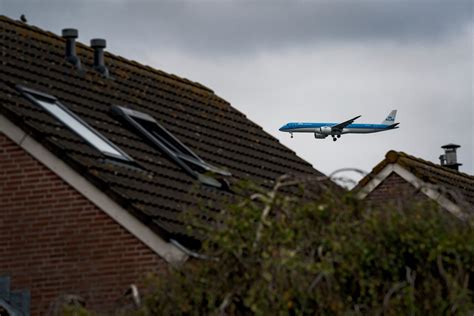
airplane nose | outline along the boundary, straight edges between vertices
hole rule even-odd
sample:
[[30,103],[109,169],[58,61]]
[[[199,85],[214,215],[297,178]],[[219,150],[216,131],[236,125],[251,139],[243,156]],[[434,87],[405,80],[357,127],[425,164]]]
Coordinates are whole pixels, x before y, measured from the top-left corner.
[[286,126],[281,126],[283,127],[279,128],[279,131],[284,131],[285,127]]

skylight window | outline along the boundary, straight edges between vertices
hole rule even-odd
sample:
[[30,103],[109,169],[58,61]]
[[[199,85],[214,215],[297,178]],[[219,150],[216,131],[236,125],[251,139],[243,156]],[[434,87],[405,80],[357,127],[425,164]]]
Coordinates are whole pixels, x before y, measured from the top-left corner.
[[189,148],[162,126],[151,116],[145,113],[140,112],[117,106],[113,106],[112,110],[114,114],[119,116],[123,120],[144,138],[162,152],[166,156],[173,161],[191,176],[197,179],[202,183],[216,187],[221,187],[225,184],[215,178],[225,176],[226,177],[231,176],[230,172],[214,166],[206,162],[202,159]]
[[133,161],[133,159],[93,128],[58,101],[55,97],[32,90],[21,86],[17,86],[18,90],[33,103],[39,106],[46,111],[92,146],[105,155],[112,158],[128,161]]

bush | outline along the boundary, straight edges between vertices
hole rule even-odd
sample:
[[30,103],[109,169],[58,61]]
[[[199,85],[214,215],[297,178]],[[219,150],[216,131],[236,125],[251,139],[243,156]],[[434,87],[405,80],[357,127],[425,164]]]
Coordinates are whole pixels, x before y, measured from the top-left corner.
[[339,198],[326,194],[311,202],[279,193],[285,183],[279,182],[271,192],[259,188],[237,204],[229,205],[216,221],[220,223],[217,228],[209,229],[209,223],[195,222],[194,229],[199,229],[206,238],[200,251],[208,260],[192,259],[179,268],[171,267],[165,275],[155,276],[153,283],[153,294],[147,297],[144,306],[137,314],[146,315],[291,315],[316,314],[371,315],[472,314],[474,310],[473,298],[474,280],[474,233],[472,220],[463,222],[428,203],[408,204],[401,208],[384,207],[369,209],[349,195]]

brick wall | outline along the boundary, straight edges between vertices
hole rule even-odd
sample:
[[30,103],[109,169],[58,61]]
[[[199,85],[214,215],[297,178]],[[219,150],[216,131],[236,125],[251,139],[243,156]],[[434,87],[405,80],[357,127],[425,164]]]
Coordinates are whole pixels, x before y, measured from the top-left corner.
[[12,279],[12,289],[29,289],[31,293],[31,315],[45,314],[59,296],[67,294],[76,294],[86,299],[87,307],[103,311],[113,309],[116,301],[131,283],[141,284],[147,272],[157,272],[168,264],[137,239],[48,169],[24,151],[5,136],[0,133],[0,275],[10,275]]
[[384,180],[372,191],[367,195],[365,199],[369,204],[374,205],[382,205],[388,203],[396,206],[400,205],[404,203],[418,201],[426,201],[427,197],[421,192],[417,189],[411,184],[395,173],[392,173]]

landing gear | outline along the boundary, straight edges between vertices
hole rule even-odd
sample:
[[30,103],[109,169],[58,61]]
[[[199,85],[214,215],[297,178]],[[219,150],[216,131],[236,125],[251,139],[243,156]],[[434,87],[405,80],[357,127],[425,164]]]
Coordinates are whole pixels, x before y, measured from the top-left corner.
[[291,137],[292,139],[293,137],[293,133],[290,133]]
[[335,137],[333,137],[333,141],[337,141],[337,138]]
[[337,138],[340,138],[341,136],[342,135],[337,135]]

